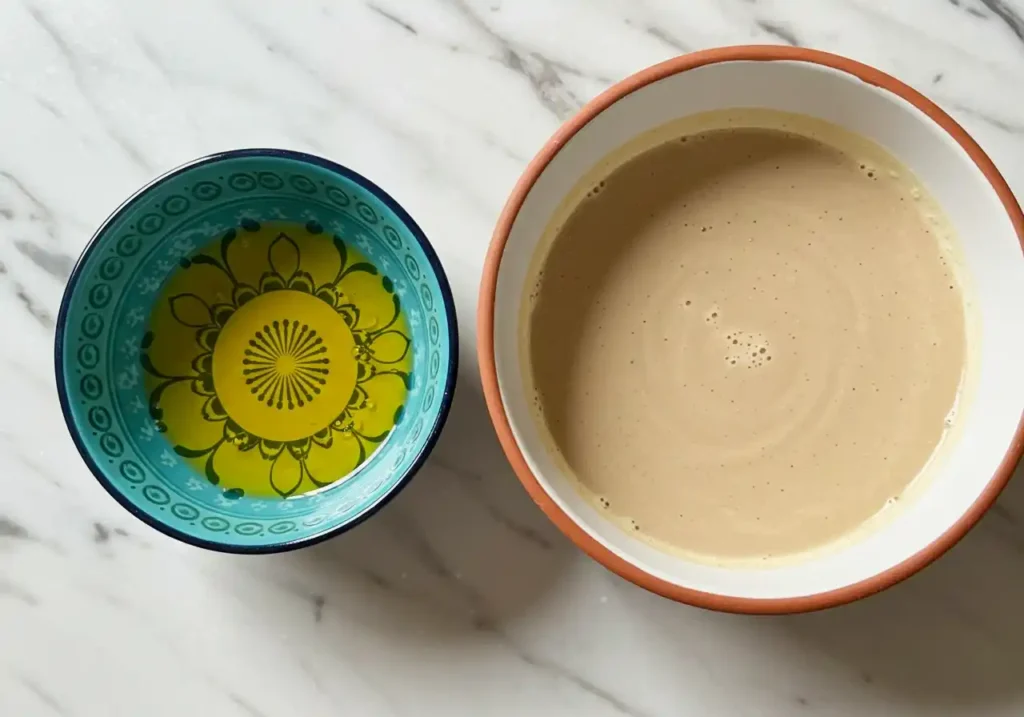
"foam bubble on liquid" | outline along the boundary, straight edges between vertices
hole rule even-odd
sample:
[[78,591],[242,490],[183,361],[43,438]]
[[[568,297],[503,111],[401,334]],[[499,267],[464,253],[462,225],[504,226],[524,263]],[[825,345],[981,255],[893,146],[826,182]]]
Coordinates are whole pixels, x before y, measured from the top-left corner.
[[955,423],[957,418],[960,399],[960,393],[958,392],[950,409],[947,413],[944,419],[944,426],[948,429],[952,427]]
[[584,199],[591,199],[596,197],[606,186],[606,180],[601,180],[589,189],[585,194]]
[[705,314],[704,319],[707,324],[715,325],[719,322],[720,312],[718,305],[712,305]]

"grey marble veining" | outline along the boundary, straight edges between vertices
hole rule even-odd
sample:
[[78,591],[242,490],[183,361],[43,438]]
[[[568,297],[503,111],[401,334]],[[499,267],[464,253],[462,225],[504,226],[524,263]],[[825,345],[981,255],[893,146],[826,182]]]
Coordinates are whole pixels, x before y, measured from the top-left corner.
[[[719,615],[671,604],[626,584],[583,557],[534,508],[508,469],[486,420],[476,371],[474,315],[480,268],[496,215],[524,165],[562,120],[616,79],[678,53],[715,45],[757,42],[809,46],[840,52],[890,71],[935,98],[973,133],[1020,192],[1024,180],[1024,2],[1005,0],[645,0],[429,0],[297,1],[12,0],[0,4],[0,303],[5,338],[0,349],[0,715],[281,717],[331,715],[521,715],[782,717],[801,714],[1020,717],[1024,708],[1024,480],[1013,484],[976,530],[937,565],[881,596],[826,613],[769,620]],[[423,473],[385,511],[347,536],[296,554],[251,558],[206,553],[176,543],[131,518],[89,477],[64,429],[53,384],[51,338],[64,281],[90,233],[125,196],[157,174],[203,153],[239,146],[281,146],[329,156],[373,178],[402,202],[431,237],[449,273],[462,322],[461,382],[447,431]]]

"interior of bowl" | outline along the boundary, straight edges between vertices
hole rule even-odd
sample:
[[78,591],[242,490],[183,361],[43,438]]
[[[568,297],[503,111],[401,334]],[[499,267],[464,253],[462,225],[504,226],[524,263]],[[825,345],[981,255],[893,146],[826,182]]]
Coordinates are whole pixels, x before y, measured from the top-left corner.
[[[607,553],[640,570],[630,575],[651,588],[651,579],[706,594],[753,600],[787,599],[824,594],[867,581],[925,552],[978,505],[995,497],[991,486],[1006,479],[1024,404],[1024,376],[1017,364],[1024,342],[1019,306],[1024,305],[1024,261],[1014,221],[1019,221],[1019,208],[995,189],[1003,183],[991,167],[982,168],[966,147],[917,106],[900,95],[836,68],[801,60],[756,61],[725,60],[700,65],[636,85],[585,123],[540,171],[513,220],[497,269],[493,313],[493,352],[502,408],[529,475],[557,505],[549,511],[567,532],[582,529],[576,540],[598,558]],[[682,117],[714,109],[759,107],[803,114],[832,122],[879,143],[911,170],[946,212],[961,242],[972,308],[978,318],[975,367],[978,385],[961,409],[962,432],[938,467],[927,490],[888,524],[851,545],[792,564],[755,569],[736,569],[698,563],[657,550],[623,531],[582,499],[550,454],[529,409],[518,345],[520,310],[536,245],[556,207],[582,176],[602,158],[641,133]]]
[[[451,292],[434,252],[415,223],[385,192],[355,173],[313,156],[275,150],[243,150],[205,158],[167,174],[132,197],[105,222],[77,266],[67,288],[58,322],[56,352],[58,386],[69,430],[88,465],[107,490],[132,512],[167,533],[204,547],[255,552],[309,543],[357,523],[397,491],[426,458],[444,422],[454,387],[457,339]],[[403,320],[402,330],[374,321],[377,330],[352,331],[355,352],[374,353],[381,360],[373,369],[405,383],[400,405],[387,407],[394,426],[382,441],[352,435],[346,404],[355,393],[348,386],[341,401],[320,397],[319,425],[304,428],[284,417],[290,440],[269,440],[230,415],[230,404],[213,389],[216,342],[226,340],[228,321],[271,291],[288,291],[322,300],[318,310],[338,313],[351,325],[353,309],[317,276],[316,255],[333,262],[330,275],[360,275]],[[150,317],[168,281],[184,268],[213,271],[191,295],[172,297],[172,309],[189,362],[173,371],[159,365]],[[296,489],[317,454],[347,442],[362,460],[346,479],[300,494]],[[217,439],[208,445],[181,446],[169,437],[161,400],[179,387],[196,395],[194,416],[184,412],[179,418],[186,432],[198,426]],[[287,236],[273,230],[263,279],[244,280],[232,252],[279,225],[297,228]],[[221,480],[222,450],[244,451],[255,476],[268,481],[266,490],[248,491]],[[289,408],[292,392],[264,392],[269,411]],[[216,271],[230,279],[236,289],[204,297]],[[313,342],[315,333],[295,322],[293,343]],[[205,258],[195,263],[196,252],[213,240],[219,241],[211,255],[224,266]],[[365,371],[355,362],[352,369],[357,391]],[[311,383],[301,391],[308,401],[321,394]],[[283,478],[289,465],[295,479]]]

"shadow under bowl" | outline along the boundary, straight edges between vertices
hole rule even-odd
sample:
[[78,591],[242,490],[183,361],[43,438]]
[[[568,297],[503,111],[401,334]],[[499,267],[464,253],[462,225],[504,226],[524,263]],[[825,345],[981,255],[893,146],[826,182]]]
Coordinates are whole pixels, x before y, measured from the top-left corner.
[[[316,156],[275,149],[235,150],[201,158],[160,177],[127,200],[98,229],[72,273],[58,315],[55,344],[56,379],[63,413],[76,447],[101,485],[131,513],[164,533],[196,546],[238,553],[276,552],[316,543],[356,525],[388,502],[418,470],[435,444],[449,411],[457,370],[457,327],[451,290],[437,256],[416,223],[386,192],[355,172]],[[329,346],[331,336],[339,337],[331,370],[310,367],[306,379],[251,387],[241,356],[264,351],[279,359],[288,349]],[[359,410],[374,409],[372,380],[397,382],[385,433],[360,432]],[[344,291],[348,281],[360,281],[378,296],[386,312],[380,321]],[[357,456],[345,471],[315,477],[311,469],[332,450]],[[271,291],[310,312],[287,319],[262,309]],[[177,338],[162,337],[154,307],[166,301]],[[174,294],[173,288],[184,270],[200,274],[192,290]],[[260,332],[228,338],[244,313]],[[225,478],[224,461],[232,461],[253,491]],[[164,400],[178,394],[180,410],[169,432]],[[265,421],[233,410],[259,398]],[[257,267],[239,252],[264,242]],[[318,357],[311,367],[329,362]]]

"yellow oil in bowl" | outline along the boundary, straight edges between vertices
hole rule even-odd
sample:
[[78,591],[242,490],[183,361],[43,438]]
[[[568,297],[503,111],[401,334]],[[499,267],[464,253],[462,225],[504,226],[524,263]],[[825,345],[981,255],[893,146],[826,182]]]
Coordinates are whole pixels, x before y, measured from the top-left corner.
[[292,498],[352,475],[387,439],[401,415],[411,383],[412,351],[409,327],[391,281],[355,247],[328,233],[317,223],[259,223],[249,220],[182,260],[164,286],[152,310],[141,354],[150,413],[178,454],[233,496]]

